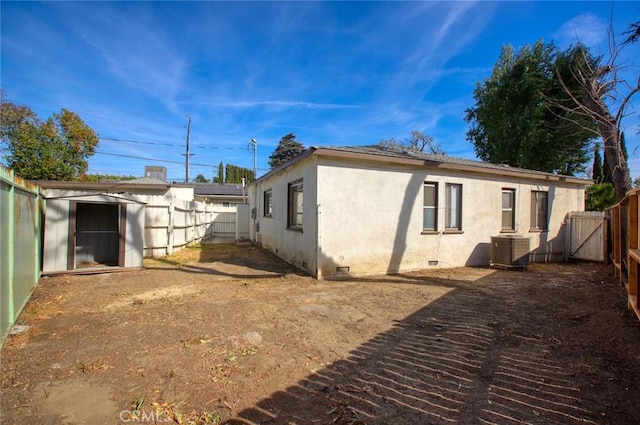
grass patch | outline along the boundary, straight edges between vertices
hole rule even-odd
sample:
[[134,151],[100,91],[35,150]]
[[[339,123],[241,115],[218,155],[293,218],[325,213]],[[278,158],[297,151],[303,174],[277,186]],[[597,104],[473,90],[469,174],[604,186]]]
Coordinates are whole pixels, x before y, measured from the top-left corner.
[[200,244],[202,243],[188,246],[180,251],[164,257],[156,258],[148,258],[144,260],[145,267],[161,267],[187,265],[191,265],[201,263],[207,263],[228,260],[238,256],[249,247],[236,244]]

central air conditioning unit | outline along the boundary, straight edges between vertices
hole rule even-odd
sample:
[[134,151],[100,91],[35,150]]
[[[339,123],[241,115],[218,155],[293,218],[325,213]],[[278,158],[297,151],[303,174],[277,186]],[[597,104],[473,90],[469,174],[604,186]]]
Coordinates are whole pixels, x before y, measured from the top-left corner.
[[520,269],[524,270],[529,266],[530,243],[529,238],[512,235],[502,235],[500,236],[495,236],[491,238],[491,257],[490,262],[491,266],[495,266]]

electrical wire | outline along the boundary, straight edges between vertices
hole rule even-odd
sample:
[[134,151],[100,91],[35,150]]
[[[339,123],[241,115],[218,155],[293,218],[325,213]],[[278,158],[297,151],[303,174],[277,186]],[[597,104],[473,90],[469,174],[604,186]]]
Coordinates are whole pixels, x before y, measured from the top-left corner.
[[[100,140],[115,141],[130,143],[142,144],[163,146],[176,147],[184,147],[184,145],[175,144],[169,143],[153,142],[141,141],[126,139],[122,139],[107,137],[99,137]],[[189,146],[204,149],[227,150],[247,150],[247,148],[227,147],[211,146],[192,144]]]
[[[155,158],[142,157],[130,155],[119,154],[96,151],[94,152],[97,154],[128,158],[150,161],[167,163],[178,164],[184,164],[184,162],[168,160],[164,160]],[[190,163],[190,165],[197,166],[214,167],[218,165],[212,164],[206,164]]]

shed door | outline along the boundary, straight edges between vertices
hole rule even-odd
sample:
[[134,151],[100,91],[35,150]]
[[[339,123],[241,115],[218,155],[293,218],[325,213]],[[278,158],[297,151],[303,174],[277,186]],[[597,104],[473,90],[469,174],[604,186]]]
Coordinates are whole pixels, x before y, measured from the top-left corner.
[[76,203],[75,220],[75,268],[105,266],[119,266],[120,225],[121,204],[82,203]]

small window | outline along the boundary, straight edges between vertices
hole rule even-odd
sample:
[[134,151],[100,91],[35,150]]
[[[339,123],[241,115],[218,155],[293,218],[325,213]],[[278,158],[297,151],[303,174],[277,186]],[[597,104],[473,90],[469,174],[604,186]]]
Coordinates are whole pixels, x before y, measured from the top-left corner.
[[544,191],[531,191],[531,229],[541,231],[548,230],[548,192]]
[[462,208],[462,184],[446,184],[445,198],[445,230],[462,230],[461,222]]
[[428,231],[437,231],[437,187],[438,187],[437,183],[425,182],[424,187],[423,214],[423,230]]
[[515,189],[502,189],[502,229],[507,231],[511,230],[515,230]]
[[302,230],[303,222],[303,181],[301,180],[290,183],[288,187],[288,228],[298,230]]
[[270,188],[269,190],[265,190],[263,194],[263,213],[264,217],[272,217],[272,191]]

